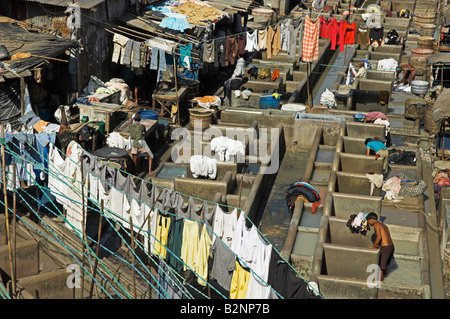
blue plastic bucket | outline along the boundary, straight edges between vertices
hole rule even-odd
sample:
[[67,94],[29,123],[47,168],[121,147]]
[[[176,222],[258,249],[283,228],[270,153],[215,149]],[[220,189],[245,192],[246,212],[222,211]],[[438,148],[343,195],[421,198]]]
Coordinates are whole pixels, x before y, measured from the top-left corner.
[[260,109],[279,109],[280,97],[279,93],[277,97],[276,97],[271,94],[267,94],[269,95],[261,95],[260,98]]
[[141,110],[137,112],[138,115],[139,113],[142,119],[147,119],[158,120],[158,112],[153,110]]

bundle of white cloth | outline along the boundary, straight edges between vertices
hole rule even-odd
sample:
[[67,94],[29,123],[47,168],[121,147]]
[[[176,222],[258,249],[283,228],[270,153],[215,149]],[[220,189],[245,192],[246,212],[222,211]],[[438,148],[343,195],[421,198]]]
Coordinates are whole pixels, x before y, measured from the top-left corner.
[[377,69],[379,70],[396,71],[397,65],[398,67],[398,63],[395,59],[391,58],[386,58],[388,59],[383,59],[378,61]]
[[217,174],[217,168],[216,159],[201,155],[193,155],[190,159],[190,169],[192,173],[194,178],[198,178],[200,176],[208,177],[212,179],[215,179]]
[[323,105],[327,105],[329,109],[330,108],[334,108],[336,104],[334,95],[330,90],[326,89],[322,94],[320,100],[320,104]]
[[211,150],[215,152],[219,157],[220,161],[225,161],[223,160],[229,161],[232,156],[236,156],[240,154],[245,157],[245,152],[243,142],[229,138],[224,136],[219,136],[221,137],[216,137],[212,139],[210,144],[211,146]]

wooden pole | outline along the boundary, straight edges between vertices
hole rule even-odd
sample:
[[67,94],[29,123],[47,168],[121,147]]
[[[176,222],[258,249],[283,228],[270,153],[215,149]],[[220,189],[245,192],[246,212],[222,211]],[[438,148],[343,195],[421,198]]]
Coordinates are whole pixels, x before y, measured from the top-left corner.
[[135,271],[136,273],[134,266],[135,268],[135,256],[134,233],[134,229],[132,218],[132,216],[130,216],[130,233],[131,241],[132,261],[132,266],[133,264],[132,271],[132,283],[133,289],[134,299],[137,299],[136,288]]
[[102,221],[104,209],[104,201],[102,198],[101,203],[101,212],[102,212],[99,219],[98,233],[97,240],[96,254],[96,258],[94,262],[93,277],[90,288],[89,295],[89,299],[92,299],[93,290],[94,284],[94,280],[96,275],[98,264],[99,253],[100,247],[101,234],[102,226]]
[[[14,266],[14,274],[16,274],[17,267],[16,258],[17,233],[16,220],[16,182],[17,178],[16,165],[13,165],[13,183],[14,187],[13,196],[13,222],[14,242],[13,240],[14,246],[14,254],[13,252],[14,260],[13,264]],[[15,289],[14,290],[14,296],[17,293]]]
[[176,121],[179,128],[180,125],[180,115],[179,102],[178,93],[177,76],[177,69],[176,62],[177,62],[174,54],[173,53],[174,65],[174,72],[175,86],[176,100],[177,110],[176,117]]
[[20,78],[20,95],[21,111],[21,115],[22,117],[25,113],[25,80],[23,75],[21,75]]
[[[86,246],[88,245],[87,241],[86,230],[86,220],[85,213],[86,213],[85,209],[84,200],[85,200],[84,195],[84,182],[83,178],[84,172],[83,161],[81,161],[81,182],[82,202],[82,228],[84,245],[83,246],[83,251],[82,264],[83,266],[81,272],[82,270],[81,277],[81,294],[80,298],[83,299],[84,283],[84,268],[85,262]],[[64,113],[64,110],[62,110],[62,113]]]
[[[13,261],[11,245],[10,229],[9,218],[8,206],[7,191],[6,177],[5,156],[5,143],[3,142],[1,146],[2,156],[2,166],[3,180],[4,200],[6,223],[7,237],[9,257],[12,286],[12,288],[15,296],[16,288],[16,280],[13,265]],[[1,137],[4,142],[4,124],[1,124]]]

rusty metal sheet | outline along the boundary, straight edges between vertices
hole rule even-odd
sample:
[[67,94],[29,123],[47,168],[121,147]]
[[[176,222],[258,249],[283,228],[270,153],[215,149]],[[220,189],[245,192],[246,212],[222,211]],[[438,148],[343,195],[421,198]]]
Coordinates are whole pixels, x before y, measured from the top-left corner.
[[[29,2],[35,2],[43,4],[65,7],[66,7],[71,4],[72,4],[72,0],[24,0],[22,1]],[[105,2],[105,0],[76,0],[75,3],[80,6],[80,8],[86,9],[90,9],[95,7],[99,4]]]

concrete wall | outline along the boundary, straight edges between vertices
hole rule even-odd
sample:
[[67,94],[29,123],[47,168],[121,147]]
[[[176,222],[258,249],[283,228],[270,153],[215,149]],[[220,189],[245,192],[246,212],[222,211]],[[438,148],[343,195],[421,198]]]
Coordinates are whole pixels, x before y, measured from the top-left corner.
[[340,153],[340,161],[341,171],[345,172],[356,173],[368,173],[383,174],[383,160],[375,160],[375,156],[371,156],[355,154]]
[[366,280],[368,276],[367,267],[373,264],[378,265],[379,259],[379,250],[370,248],[358,248],[351,246],[331,244],[323,244],[324,250],[327,273],[327,275],[338,277],[353,278],[353,279]]
[[[38,274],[39,270],[39,248],[38,243],[34,240],[25,240],[23,241],[17,242],[16,251],[16,278],[20,278],[34,275]],[[9,276],[11,276],[10,269],[10,265],[8,245],[0,246],[0,268]]]
[[[365,175],[365,174],[352,173],[342,172],[336,172],[337,182],[336,180],[337,191],[343,193],[349,193],[363,195],[371,195],[371,183]],[[373,193],[372,195],[377,196],[381,196],[381,188],[374,187]]]
[[[66,271],[66,269],[61,269],[46,273],[42,273],[36,276],[31,276],[24,278],[19,279],[18,284],[22,286],[31,296],[37,299],[73,299],[73,289],[69,288],[67,284],[67,280],[71,274]],[[80,298],[79,293],[80,289],[75,289],[77,298]]]
[[352,194],[341,193],[333,192],[332,195],[333,202],[332,203],[332,209],[331,216],[347,219],[353,214],[358,214],[359,212],[368,213],[372,212],[376,213],[379,218],[381,214],[382,200],[382,196],[368,196]]
[[367,123],[347,122],[346,125],[346,135],[350,137],[356,137],[365,139],[366,138],[373,138],[377,136],[382,138],[385,134],[385,127],[382,125],[373,124]]

